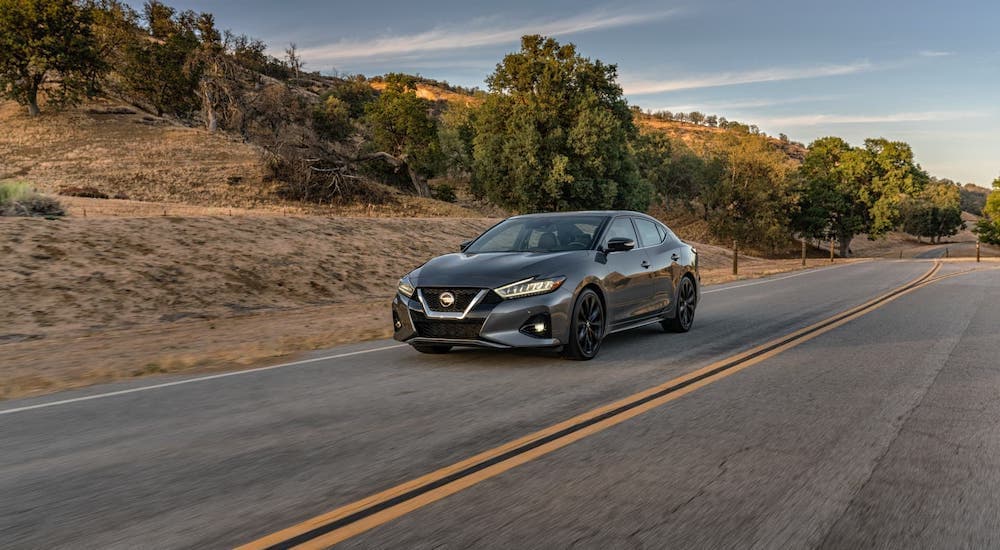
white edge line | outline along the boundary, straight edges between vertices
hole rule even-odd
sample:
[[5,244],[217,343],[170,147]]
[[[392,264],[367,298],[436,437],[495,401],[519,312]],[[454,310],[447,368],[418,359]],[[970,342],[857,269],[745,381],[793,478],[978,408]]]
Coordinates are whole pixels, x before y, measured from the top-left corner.
[[73,403],[129,394],[197,382],[253,373],[335,359],[403,347],[407,344],[397,344],[382,347],[308,359],[246,370],[235,371],[140,387],[80,397],[49,402],[9,409],[0,410],[0,415],[9,414]]
[[867,260],[858,262],[845,263],[833,266],[827,266],[816,268],[803,270],[794,274],[747,283],[702,291],[701,294],[707,294],[745,287],[760,285],[782,280],[806,275],[820,272],[842,267],[867,263]]

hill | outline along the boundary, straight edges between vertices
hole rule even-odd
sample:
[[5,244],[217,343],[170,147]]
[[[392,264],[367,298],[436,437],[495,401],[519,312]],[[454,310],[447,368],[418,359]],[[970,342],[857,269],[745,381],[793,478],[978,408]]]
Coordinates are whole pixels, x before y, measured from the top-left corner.
[[124,201],[89,202],[92,213],[99,209],[127,216],[130,211],[161,212],[165,203],[167,212],[197,212],[190,206],[323,214],[475,217],[477,212],[449,203],[416,197],[385,187],[388,199],[379,204],[360,204],[320,205],[287,199],[282,193],[284,183],[274,171],[273,156],[263,148],[224,132],[211,133],[201,127],[188,126],[166,117],[157,117],[117,100],[104,98],[86,102],[79,107],[30,119],[15,102],[0,101],[0,181],[24,181],[50,194],[75,193],[86,188]]
[[[636,121],[640,128],[644,130],[660,132],[683,143],[692,150],[699,154],[703,155],[718,149],[729,138],[738,135],[736,130],[697,124],[689,122],[672,120],[665,120],[640,112],[636,117]],[[769,137],[769,142],[776,148],[782,151],[793,160],[799,161],[804,160],[807,148],[800,144]]]

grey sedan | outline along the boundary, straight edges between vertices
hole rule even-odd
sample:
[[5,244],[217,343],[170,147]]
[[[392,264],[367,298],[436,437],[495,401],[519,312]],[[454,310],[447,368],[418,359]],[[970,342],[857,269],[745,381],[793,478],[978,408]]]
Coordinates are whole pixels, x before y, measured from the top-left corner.
[[596,357],[605,335],[658,322],[670,332],[686,332],[691,328],[700,295],[697,251],[674,235],[664,224],[645,214],[626,210],[522,215],[508,218],[462,246],[460,252],[436,257],[401,278],[392,307],[395,338],[424,353],[445,353],[455,346],[474,346],[496,348],[560,348],[567,357],[584,360]]

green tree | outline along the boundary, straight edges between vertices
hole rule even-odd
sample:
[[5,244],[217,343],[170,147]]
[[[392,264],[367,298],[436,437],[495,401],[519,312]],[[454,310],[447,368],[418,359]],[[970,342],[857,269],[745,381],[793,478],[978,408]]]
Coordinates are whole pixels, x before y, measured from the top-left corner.
[[929,180],[929,176],[915,163],[911,147],[906,143],[879,138],[866,140],[860,154],[849,156],[850,162],[846,163],[846,169],[850,177],[858,179],[862,182],[859,192],[860,201],[868,207],[869,221],[867,229],[870,237],[877,238],[896,228],[900,222],[900,206],[905,197],[914,195],[921,191]]
[[364,117],[366,106],[378,99],[378,93],[362,78],[356,77],[337,82],[331,90],[323,94],[313,113],[314,128],[323,139],[334,141],[343,140],[356,131],[355,122],[359,121]]
[[642,179],[650,183],[658,199],[667,204],[688,201],[705,193],[721,176],[722,164],[715,155],[698,156],[681,141],[672,139],[666,134],[656,131],[642,131],[632,144],[637,166]]
[[474,118],[475,110],[467,104],[453,101],[441,115],[438,133],[441,150],[444,158],[445,168],[451,176],[465,176],[471,174],[473,170],[474,140],[475,135]]
[[807,237],[820,239],[834,237],[839,241],[841,256],[847,256],[852,239],[867,228],[869,218],[867,205],[861,200],[861,188],[865,184],[864,178],[856,176],[847,168],[865,164],[864,153],[854,148],[839,137],[826,137],[816,140],[811,144],[800,168],[801,190],[800,208],[793,225],[800,234]]
[[199,33],[204,33],[207,43],[217,39],[217,30],[206,28],[210,20],[204,18],[200,19],[192,12],[183,12],[177,15],[173,9],[156,1],[146,2],[143,11],[148,36],[135,36],[125,44],[122,65],[116,68],[125,94],[135,102],[149,106],[159,117],[166,113],[183,117],[190,117],[200,106],[198,88],[204,67],[199,50],[202,43]]
[[350,106],[344,101],[333,95],[326,95],[314,109],[313,118],[314,128],[321,138],[332,141],[339,141],[348,137],[354,130]]
[[30,116],[37,116],[40,112],[38,102],[39,92],[44,89],[49,103],[55,105],[75,104],[84,95],[93,91],[96,79],[106,68],[100,56],[97,40],[92,29],[93,15],[89,6],[74,0],[0,0],[0,95],[14,100],[27,107]]
[[912,197],[905,199],[900,206],[903,230],[912,235],[929,238],[933,242],[939,242],[941,237],[952,236],[965,226],[961,217],[960,200],[957,186],[950,184],[936,182],[927,186],[923,191]]
[[561,45],[554,39],[533,35],[522,37],[521,51],[505,56],[487,80],[490,92],[475,118],[473,191],[501,205],[520,211],[559,210],[617,207],[643,210],[651,197],[651,186],[640,178],[629,144],[637,135],[632,113],[617,82],[617,67],[579,56],[573,44]]
[[430,102],[417,96],[415,80],[404,75],[392,74],[386,76],[387,85],[376,100],[365,106],[365,120],[371,132],[370,147],[378,151],[377,155],[397,168],[406,170],[417,194],[421,196],[430,196],[430,189],[425,179],[439,172],[442,156],[438,139],[436,120],[430,116]]
[[889,141],[884,139],[868,139],[862,148],[852,147],[839,137],[826,137],[812,142],[800,169],[802,196],[799,212],[793,225],[801,234],[811,237],[834,237],[839,241],[841,255],[848,255],[851,240],[859,233],[867,232],[870,238],[877,238],[898,227],[903,222],[901,207],[906,198],[918,194],[929,180],[928,176],[914,161],[911,148],[906,143]]
[[993,190],[988,197],[986,204],[983,210],[984,217],[977,221],[975,231],[983,242],[1000,245],[1000,176],[993,183]]
[[147,24],[150,35],[154,38],[161,40],[165,40],[176,32],[176,25],[174,18],[176,12],[174,8],[168,6],[157,0],[148,0],[143,7],[143,17]]
[[737,246],[748,245],[775,247],[787,238],[792,217],[797,202],[793,177],[794,171],[787,156],[772,147],[765,137],[750,135],[742,138],[725,155],[725,174],[714,189],[712,202],[716,205],[709,218],[710,229],[716,237],[735,241]]

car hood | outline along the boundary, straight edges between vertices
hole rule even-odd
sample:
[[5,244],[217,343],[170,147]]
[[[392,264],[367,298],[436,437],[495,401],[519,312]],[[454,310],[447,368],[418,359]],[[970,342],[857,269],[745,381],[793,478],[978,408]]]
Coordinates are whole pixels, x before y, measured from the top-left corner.
[[457,253],[436,257],[414,271],[410,278],[412,283],[418,287],[463,287],[494,288],[513,282],[536,276],[540,277],[567,275],[567,261],[576,258],[583,258],[595,252],[581,250],[551,253],[483,253],[473,254]]

